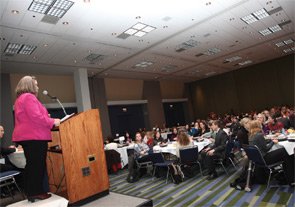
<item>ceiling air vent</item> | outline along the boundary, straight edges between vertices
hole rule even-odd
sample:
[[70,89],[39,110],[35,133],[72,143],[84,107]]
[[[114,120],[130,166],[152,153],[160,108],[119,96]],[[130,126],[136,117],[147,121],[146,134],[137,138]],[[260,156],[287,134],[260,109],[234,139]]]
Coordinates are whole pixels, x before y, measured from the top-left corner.
[[59,18],[54,16],[48,15],[44,15],[44,16],[41,21],[42,22],[52,24],[54,25],[58,22]]
[[276,13],[282,10],[282,9],[283,8],[280,7],[276,8],[272,10],[268,11],[269,15],[275,14]]
[[168,21],[172,19],[171,17],[167,16],[162,19],[164,21]]
[[208,33],[204,35],[204,37],[208,37],[212,34]]
[[292,20],[287,20],[289,21],[286,21],[282,23],[279,24],[279,26],[283,27],[284,26],[292,22],[290,21]]
[[8,57],[14,57],[14,54],[9,54],[5,53],[5,56]]

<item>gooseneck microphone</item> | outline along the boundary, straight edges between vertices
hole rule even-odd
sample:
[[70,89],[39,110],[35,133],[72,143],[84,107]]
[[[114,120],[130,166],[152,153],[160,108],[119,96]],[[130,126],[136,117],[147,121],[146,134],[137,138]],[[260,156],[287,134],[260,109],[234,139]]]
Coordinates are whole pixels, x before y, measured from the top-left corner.
[[67,115],[67,114],[64,107],[63,106],[57,97],[53,96],[52,96],[45,90],[44,89],[43,94],[48,96],[54,101],[58,102],[61,107],[62,108],[65,115],[66,117]]
[[43,94],[49,96],[52,100],[56,101],[57,97],[53,96],[52,96],[45,90],[44,89]]

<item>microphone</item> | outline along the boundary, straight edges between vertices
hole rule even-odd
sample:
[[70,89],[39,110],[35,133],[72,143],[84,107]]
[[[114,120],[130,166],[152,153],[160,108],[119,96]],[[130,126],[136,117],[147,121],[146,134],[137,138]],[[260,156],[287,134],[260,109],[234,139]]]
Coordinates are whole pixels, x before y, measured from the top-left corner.
[[57,101],[63,110],[63,111],[65,115],[65,116],[69,116],[68,115],[65,110],[65,109],[57,97],[53,96],[52,96],[45,90],[44,89],[43,94],[49,96],[53,101]]
[[43,94],[48,96],[55,101],[57,100],[57,97],[53,96],[52,96],[45,90],[44,89]]

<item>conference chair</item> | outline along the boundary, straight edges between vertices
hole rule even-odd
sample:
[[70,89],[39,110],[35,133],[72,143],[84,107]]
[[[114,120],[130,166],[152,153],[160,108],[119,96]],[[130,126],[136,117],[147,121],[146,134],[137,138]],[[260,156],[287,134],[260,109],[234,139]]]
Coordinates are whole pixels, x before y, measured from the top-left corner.
[[149,155],[150,159],[152,162],[154,166],[153,175],[152,180],[154,180],[155,170],[156,172],[156,167],[166,167],[168,168],[166,178],[166,182],[167,184],[169,173],[169,168],[168,166],[172,164],[175,161],[171,160],[165,160],[161,152],[158,152],[154,153],[150,152]]
[[0,173],[0,188],[4,187],[5,186],[6,186],[12,198],[14,199],[13,195],[9,187],[9,185],[14,184],[25,200],[25,196],[24,195],[15,181],[14,175],[15,176],[19,174],[21,173],[18,171],[14,171],[14,170],[12,171],[8,171]]
[[179,150],[180,160],[180,165],[182,166],[187,165],[191,165],[198,164],[200,169],[201,175],[203,176],[201,165],[199,161],[198,160],[199,154],[198,150],[198,146],[195,146],[193,147],[181,149]]
[[[256,146],[249,146],[243,145],[243,149],[244,149],[247,155],[249,160],[251,160],[254,165],[255,166],[265,168],[269,170],[269,173],[267,185],[268,192],[270,188],[269,187],[270,182],[272,173],[276,172],[282,169],[283,169],[282,165],[284,162],[285,161],[281,161],[269,164],[266,163],[258,147]],[[283,171],[286,179],[287,179],[284,169]],[[273,187],[275,186],[270,186]],[[278,167],[279,166],[281,167]]]

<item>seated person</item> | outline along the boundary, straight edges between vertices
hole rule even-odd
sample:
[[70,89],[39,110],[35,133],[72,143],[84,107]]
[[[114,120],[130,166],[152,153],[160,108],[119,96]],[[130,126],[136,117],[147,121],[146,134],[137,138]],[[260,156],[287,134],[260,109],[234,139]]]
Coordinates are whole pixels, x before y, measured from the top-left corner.
[[196,134],[199,129],[200,129],[199,122],[196,121],[193,128],[192,127],[191,131],[194,136],[195,132]]
[[283,128],[287,130],[287,128],[288,130],[291,126],[290,122],[289,117],[283,117],[280,112],[277,112],[276,114],[276,118],[277,122],[281,122],[282,123],[284,127]]
[[267,128],[265,124],[264,126],[265,120],[265,116],[261,113],[260,112],[257,116],[257,120],[261,123],[262,127],[262,129],[265,135],[267,132]]
[[192,134],[189,124],[186,124],[185,126],[185,130],[188,135],[191,136],[192,136]]
[[270,152],[270,148],[271,149],[273,145],[278,143],[278,139],[274,138],[272,141],[268,142],[269,140],[264,139],[264,134],[262,129],[261,127],[261,123],[256,120],[252,121],[251,121],[250,125],[249,140],[249,145],[252,146],[256,145],[259,149],[264,159],[267,164],[274,163],[280,161],[284,161],[283,166],[283,168],[285,172],[288,179],[287,181],[290,186],[293,181],[294,183],[294,163],[294,159],[292,162],[292,157],[288,155],[288,154],[285,149],[286,148],[280,148]]
[[274,114],[270,116],[269,119],[269,124],[267,126],[267,130],[273,131],[277,131],[282,130],[283,127],[284,129],[284,125],[280,122],[277,121],[277,114]]
[[134,150],[136,158],[139,163],[143,162],[147,162],[150,161],[149,154],[148,156],[149,147],[141,140],[143,140],[142,135],[140,132],[137,132],[135,138],[135,143]]
[[[243,118],[240,123],[241,126],[240,129],[237,134],[237,141],[236,143],[240,151],[243,158],[243,168],[246,169],[248,165],[248,157],[246,155],[245,151],[240,148],[240,147],[244,145],[248,145],[249,144],[248,139],[248,133],[250,129],[250,124],[251,120],[248,118]],[[259,114],[258,115],[259,117]]]
[[200,127],[198,131],[194,134],[193,135],[194,137],[201,136],[206,133],[210,131],[208,127],[207,126],[206,122],[205,121],[201,121],[200,123]]
[[181,149],[186,148],[190,146],[194,146],[193,142],[189,135],[187,134],[185,130],[179,130],[177,139],[176,148],[176,155],[179,159],[180,158],[179,151]]
[[210,141],[213,142],[215,141],[216,133],[216,132],[212,130],[212,126],[213,120],[210,120],[208,123],[208,127],[210,130],[211,131],[204,133],[205,134],[201,135],[201,138],[207,138],[205,137],[209,138]]
[[230,129],[229,135],[231,135],[231,138],[235,138],[237,135],[238,131],[240,127],[239,121],[237,116],[233,116],[231,117],[232,123]]
[[125,134],[125,141],[129,143],[133,142],[132,141],[132,137],[128,131],[126,131]]
[[[7,148],[8,147],[3,147],[1,146],[0,150],[1,156],[3,155],[7,155],[12,153],[16,151],[16,147],[12,145]],[[4,172],[9,171],[14,169],[14,167],[10,165],[6,164],[0,164],[0,172]],[[3,126],[0,126],[0,139],[2,139],[4,134],[4,130]]]
[[157,131],[154,136],[152,143],[152,146],[155,146],[159,144],[157,143],[164,143],[164,140],[161,135],[160,131]]
[[177,140],[178,130],[176,127],[172,127],[172,135],[171,133],[170,141],[176,141]]
[[208,169],[208,175],[207,180],[209,180],[217,178],[217,174],[215,168],[214,159],[216,158],[220,158],[224,157],[226,146],[226,141],[228,140],[228,136],[224,130],[220,128],[221,124],[218,120],[214,120],[216,121],[213,121],[212,126],[213,131],[216,131],[216,135],[214,144],[209,147],[202,150],[201,155],[204,162],[204,164]]
[[112,135],[110,135],[107,137],[107,141],[108,145],[107,143],[105,147],[106,150],[110,150],[115,149],[113,150],[117,149],[118,146],[117,143],[114,142],[114,139]]

